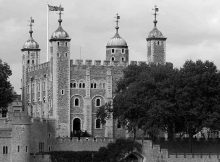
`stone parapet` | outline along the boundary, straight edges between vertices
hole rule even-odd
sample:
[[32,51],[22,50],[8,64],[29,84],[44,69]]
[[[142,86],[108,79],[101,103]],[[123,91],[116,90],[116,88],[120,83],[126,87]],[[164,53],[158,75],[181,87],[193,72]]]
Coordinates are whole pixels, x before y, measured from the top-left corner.
[[50,62],[46,62],[41,64],[28,68],[27,71],[30,72],[40,70],[40,69],[44,69],[49,67]]
[[148,63],[145,61],[130,61],[130,63],[129,64],[124,62],[115,61],[111,61],[105,60],[104,61],[98,60],[86,60],[78,59],[76,60],[70,60],[70,66],[120,66],[135,65],[141,65],[143,63]]

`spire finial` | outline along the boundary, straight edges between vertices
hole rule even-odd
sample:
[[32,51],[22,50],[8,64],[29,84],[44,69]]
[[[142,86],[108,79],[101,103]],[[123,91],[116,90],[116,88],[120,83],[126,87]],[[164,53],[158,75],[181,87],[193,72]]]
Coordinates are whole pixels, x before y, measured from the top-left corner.
[[119,26],[118,25],[120,17],[118,13],[117,12],[115,19],[116,17],[116,26],[115,28],[116,30],[117,35],[118,33]]
[[59,26],[61,26],[62,21],[61,17],[62,13],[63,10],[64,12],[64,9],[61,5],[61,3],[59,7],[58,8],[59,12],[59,16],[58,23],[59,21]]
[[31,39],[32,38],[32,34],[33,32],[32,28],[34,21],[34,20],[31,16],[30,18],[30,25],[29,23],[30,29],[29,31],[30,35]]
[[157,14],[158,16],[157,11],[158,13],[159,9],[155,4],[153,11],[154,9],[154,13],[153,16],[154,14],[154,19],[153,24],[154,22],[154,27],[156,27],[157,23]]

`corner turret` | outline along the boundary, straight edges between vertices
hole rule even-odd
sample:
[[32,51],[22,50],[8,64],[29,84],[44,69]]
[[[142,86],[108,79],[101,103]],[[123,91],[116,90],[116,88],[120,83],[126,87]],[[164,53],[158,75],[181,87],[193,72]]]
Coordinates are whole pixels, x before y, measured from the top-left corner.
[[63,9],[60,5],[59,8],[59,18],[58,20],[59,24],[58,28],[52,35],[50,40],[51,44],[50,50],[51,54],[51,73],[53,85],[53,100],[52,104],[53,112],[52,116],[57,120],[56,129],[56,137],[65,137],[70,136],[70,82],[70,40],[71,40],[67,32],[63,29],[61,25],[62,21],[61,16]]
[[146,37],[147,43],[147,50],[148,48],[147,55],[148,63],[151,64],[151,63],[156,64],[165,64],[166,62],[166,40],[167,38],[163,36],[163,34],[158,30],[157,25],[157,13],[159,10],[159,9],[156,5],[154,9],[154,19],[153,24],[154,22],[154,27],[152,31],[150,31],[150,32],[147,38]]
[[128,48],[127,43],[119,34],[118,32],[119,28],[118,24],[120,17],[117,13],[116,15],[116,28],[115,26],[116,31],[115,35],[109,40],[106,46],[106,60],[112,62],[116,61],[120,63],[128,63],[129,61],[129,52]]

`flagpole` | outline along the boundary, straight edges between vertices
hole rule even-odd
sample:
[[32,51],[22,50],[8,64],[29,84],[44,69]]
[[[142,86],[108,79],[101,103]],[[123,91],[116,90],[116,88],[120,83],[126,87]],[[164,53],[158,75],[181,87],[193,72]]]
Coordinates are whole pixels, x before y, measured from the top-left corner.
[[49,12],[48,3],[46,8],[47,10],[47,41],[46,39],[47,45],[47,63],[49,60],[49,49],[48,45],[49,35]]

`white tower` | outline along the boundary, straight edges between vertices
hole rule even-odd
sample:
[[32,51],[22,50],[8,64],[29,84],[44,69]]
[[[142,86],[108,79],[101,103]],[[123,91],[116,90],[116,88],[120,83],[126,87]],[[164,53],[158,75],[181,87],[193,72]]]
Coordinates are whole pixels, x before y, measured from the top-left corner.
[[57,122],[56,135],[57,137],[70,136],[70,39],[68,33],[64,31],[61,25],[62,21],[61,16],[61,10],[59,13],[59,26],[57,30],[53,33],[50,40],[51,44],[50,53],[51,51],[51,63],[52,81],[53,101],[53,105],[54,117],[56,118]]
[[27,82],[27,69],[34,66],[39,64],[40,62],[40,50],[39,45],[33,38],[33,32],[32,28],[34,21],[31,16],[30,21],[30,29],[29,31],[30,37],[24,44],[22,50],[21,48],[22,54],[22,94],[23,110],[27,111],[27,104],[31,99],[30,91],[32,85],[28,85]]
[[147,53],[148,63],[151,64],[151,63],[156,64],[165,64],[166,62],[166,40],[167,38],[163,36],[163,35],[157,28],[157,18],[156,20],[157,13],[159,10],[157,6],[155,6],[154,11],[155,11],[154,16],[154,27],[152,31],[149,34],[146,40],[147,40]]

